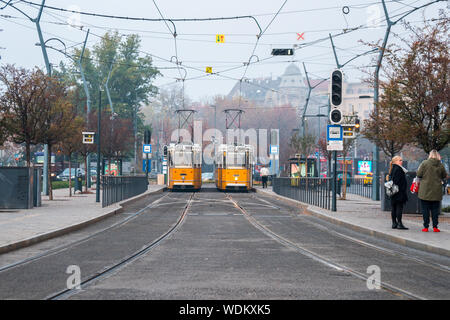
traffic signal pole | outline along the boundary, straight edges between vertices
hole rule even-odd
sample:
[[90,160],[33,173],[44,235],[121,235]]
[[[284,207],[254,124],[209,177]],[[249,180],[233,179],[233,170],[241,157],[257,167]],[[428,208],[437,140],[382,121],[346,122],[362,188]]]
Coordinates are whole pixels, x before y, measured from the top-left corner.
[[101,138],[100,140],[101,132],[101,90],[99,90],[99,95],[98,116],[98,123],[97,128],[98,126],[97,133],[97,169],[96,190],[96,202],[100,202],[100,188],[101,176],[100,172],[101,168],[100,166],[101,160]]

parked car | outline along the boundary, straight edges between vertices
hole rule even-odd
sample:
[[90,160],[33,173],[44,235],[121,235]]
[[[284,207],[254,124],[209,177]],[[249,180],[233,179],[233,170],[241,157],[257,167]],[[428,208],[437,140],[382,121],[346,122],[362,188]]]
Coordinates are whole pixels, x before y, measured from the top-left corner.
[[[66,169],[56,176],[56,179],[60,181],[68,181],[69,179],[69,168],[66,168]],[[84,178],[85,174],[85,172],[83,169],[79,168],[72,168],[70,172],[71,174],[71,179],[75,179],[80,173],[83,178]]]

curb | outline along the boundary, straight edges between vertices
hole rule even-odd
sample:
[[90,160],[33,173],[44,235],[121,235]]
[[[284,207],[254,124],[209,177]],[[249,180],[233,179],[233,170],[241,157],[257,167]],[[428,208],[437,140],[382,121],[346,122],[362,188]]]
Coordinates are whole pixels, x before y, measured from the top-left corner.
[[394,236],[383,232],[374,230],[334,218],[320,212],[313,206],[305,203],[282,196],[281,195],[268,193],[256,190],[256,192],[285,201],[290,202],[307,210],[310,214],[314,216],[335,224],[348,228],[355,231],[369,235],[396,243],[405,246],[416,249],[450,257],[450,250],[425,244],[423,243],[410,240],[399,237]]
[[129,204],[134,202],[146,196],[151,194],[155,194],[164,192],[168,188],[164,187],[159,190],[155,191],[147,191],[143,193],[128,199],[123,200],[120,202],[113,204],[115,206],[111,210],[103,214],[92,219],[87,220],[56,230],[34,236],[27,239],[21,240],[17,242],[4,245],[5,246],[0,246],[0,254],[2,254],[26,247],[30,246],[37,243],[57,237],[75,231],[79,230],[88,226],[95,223],[119,213],[123,212],[123,205]]

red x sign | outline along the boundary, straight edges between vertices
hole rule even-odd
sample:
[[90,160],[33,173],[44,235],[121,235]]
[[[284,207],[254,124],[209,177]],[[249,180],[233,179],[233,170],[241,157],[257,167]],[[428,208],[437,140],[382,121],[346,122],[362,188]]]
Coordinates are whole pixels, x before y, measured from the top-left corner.
[[297,40],[303,39],[301,40],[304,40],[304,36],[303,38],[304,33],[303,31],[303,33],[299,34],[301,33],[297,33],[297,37],[298,35]]

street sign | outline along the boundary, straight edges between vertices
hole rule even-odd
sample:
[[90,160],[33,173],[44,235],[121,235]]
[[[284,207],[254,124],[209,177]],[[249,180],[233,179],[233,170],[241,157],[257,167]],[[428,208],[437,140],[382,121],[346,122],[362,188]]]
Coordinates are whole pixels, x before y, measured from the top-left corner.
[[206,67],[206,73],[207,73],[211,74],[212,72],[212,67]]
[[151,170],[151,160],[148,160],[148,163],[146,159],[143,159],[143,172],[146,172],[147,167],[146,169],[147,165],[148,167],[148,172],[152,171]]
[[150,144],[144,144],[143,147],[143,153],[152,153],[152,145]]
[[224,43],[225,41],[225,39],[224,34],[217,34],[216,37],[216,43]]
[[270,145],[270,154],[278,154],[279,150],[277,149],[279,149],[277,145]]
[[327,142],[327,151],[343,151],[343,140],[334,141],[332,140]]
[[341,125],[327,125],[327,141],[342,141],[343,137],[343,129]]
[[272,55],[286,55],[291,56],[289,55],[294,55],[294,50],[292,49],[272,49]]
[[94,140],[95,132],[82,132],[83,136],[83,144],[94,144]]
[[354,124],[350,124],[348,125],[342,125],[343,127],[343,138],[347,139],[351,138],[355,138],[355,128]]

